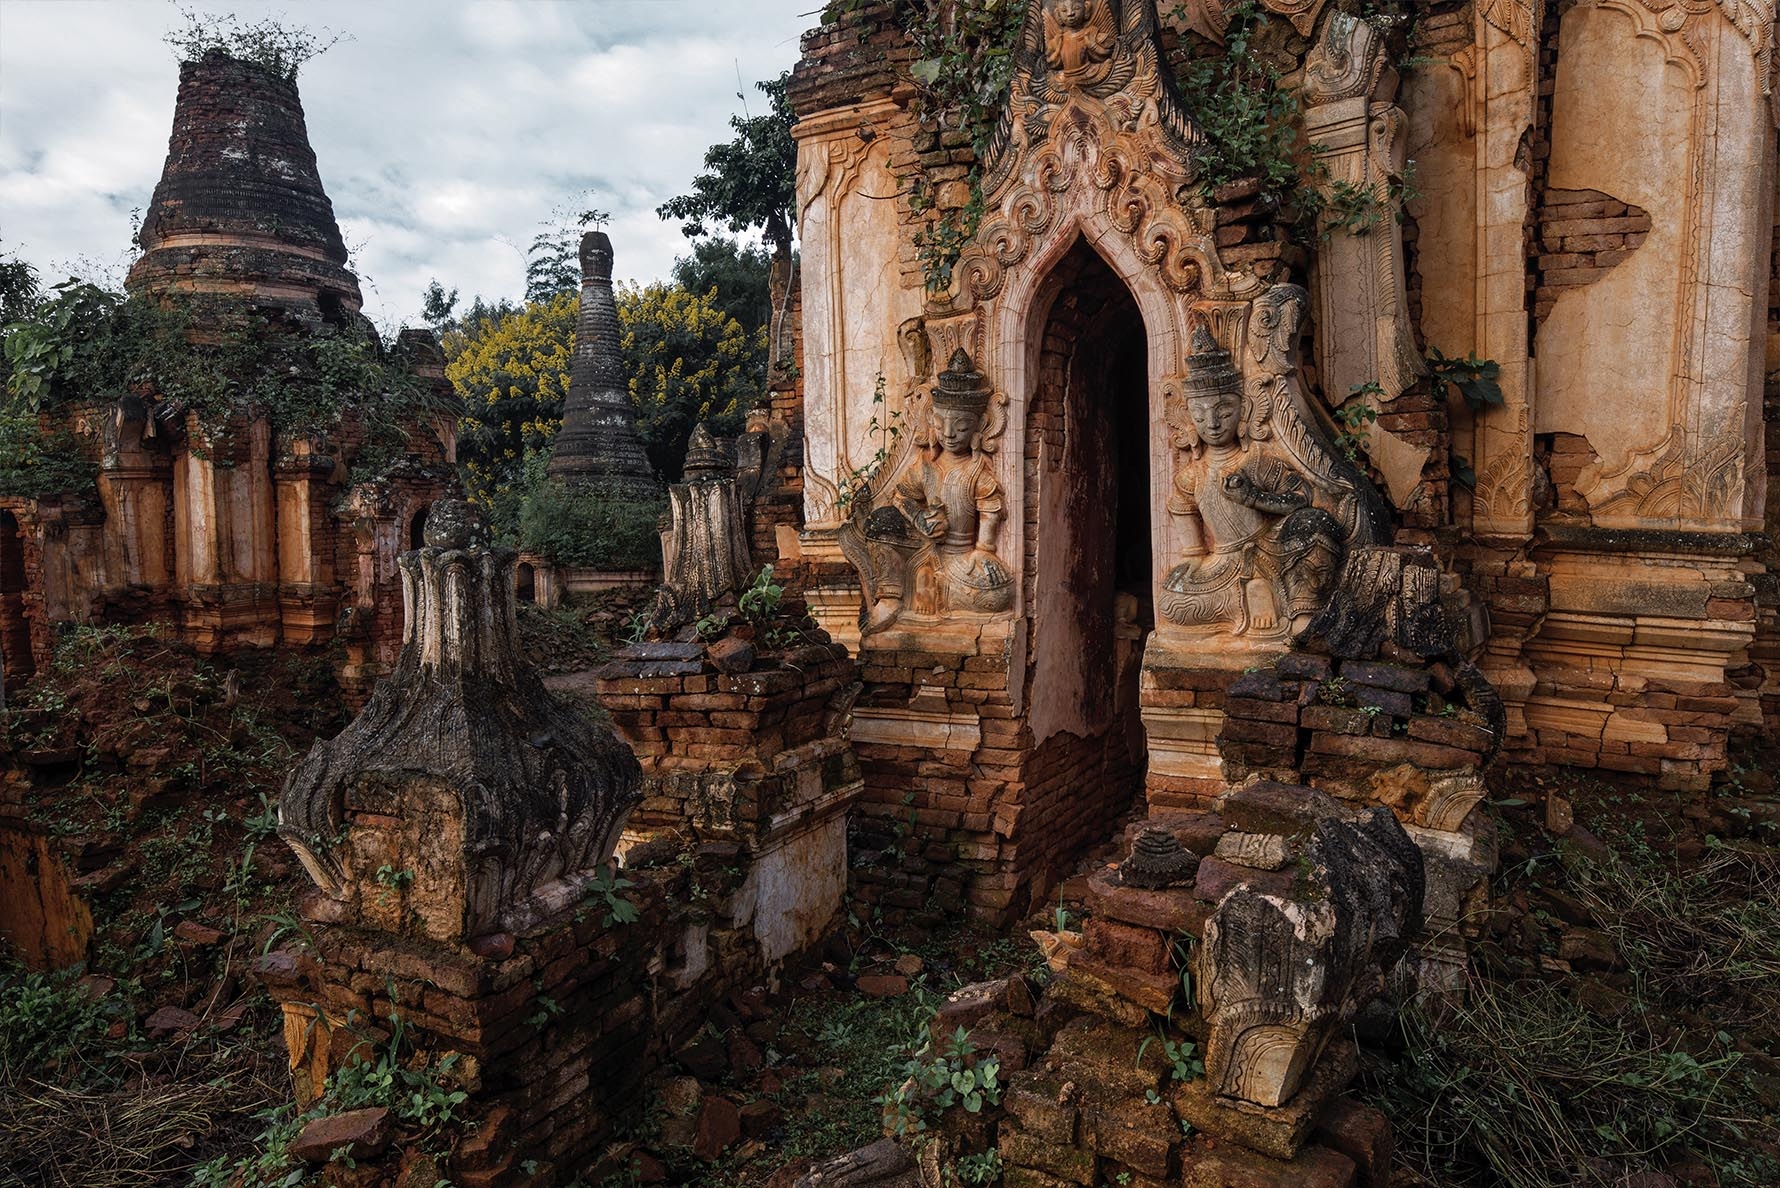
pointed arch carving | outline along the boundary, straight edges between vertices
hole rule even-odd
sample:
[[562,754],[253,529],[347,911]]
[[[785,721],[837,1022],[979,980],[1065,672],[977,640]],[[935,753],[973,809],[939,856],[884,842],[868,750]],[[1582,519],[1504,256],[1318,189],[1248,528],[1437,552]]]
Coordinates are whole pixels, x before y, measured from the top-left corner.
[[1047,12],[1046,0],[1030,0],[1008,103],[988,150],[983,189],[987,212],[971,244],[960,254],[949,290],[928,296],[933,313],[958,313],[1001,298],[1010,271],[1026,266],[1036,246],[1056,243],[1059,230],[1074,219],[1092,243],[1109,229],[1127,238],[1139,263],[1175,292],[1221,297],[1253,295],[1261,286],[1245,273],[1229,271],[1218,256],[1214,213],[1199,194],[1197,152],[1203,139],[1162,64],[1155,37],[1154,0],[1091,0],[1078,37],[1088,39],[1075,48],[1050,43],[1069,36]]

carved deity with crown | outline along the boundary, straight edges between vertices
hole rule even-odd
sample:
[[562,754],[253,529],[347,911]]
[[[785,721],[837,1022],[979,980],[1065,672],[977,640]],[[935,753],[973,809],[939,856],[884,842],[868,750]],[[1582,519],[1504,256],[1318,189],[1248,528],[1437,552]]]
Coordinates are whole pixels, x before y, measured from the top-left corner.
[[1067,89],[1090,88],[1105,79],[1111,71],[1113,54],[1117,48],[1118,23],[1112,0],[1045,0],[1042,5],[1046,59],[1054,80]]
[[1273,401],[1245,399],[1242,381],[1227,352],[1202,325],[1193,336],[1181,409],[1174,415],[1175,444],[1182,449],[1167,509],[1180,519],[1187,556],[1166,575],[1158,604],[1163,618],[1177,625],[1240,636],[1257,643],[1280,642],[1304,626],[1322,606],[1345,551],[1348,534],[1332,512],[1318,505],[1318,488],[1327,484],[1275,441],[1270,423]]
[[995,442],[1006,426],[1005,397],[996,392],[963,348],[956,350],[929,395],[930,407],[917,419],[919,452],[892,483],[886,505],[873,508],[863,499],[839,536],[842,551],[860,572],[864,601],[860,627],[866,634],[889,627],[906,611],[921,616],[1005,612],[1013,605],[1013,578],[997,551],[1006,511],[1005,493],[992,467]]

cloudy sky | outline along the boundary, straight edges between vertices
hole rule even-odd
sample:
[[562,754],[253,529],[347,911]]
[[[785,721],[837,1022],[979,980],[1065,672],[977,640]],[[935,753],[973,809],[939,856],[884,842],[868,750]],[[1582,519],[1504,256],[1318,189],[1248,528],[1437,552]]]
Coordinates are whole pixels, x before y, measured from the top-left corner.
[[[367,314],[384,327],[417,318],[422,290],[433,277],[464,296],[517,297],[523,293],[523,249],[560,214],[593,206],[610,212],[618,277],[663,277],[688,240],[653,213],[657,204],[686,189],[710,143],[729,139],[728,118],[742,111],[739,88],[757,115],[767,102],[752,85],[794,65],[800,33],[817,23],[820,0],[310,0],[280,5],[227,0],[198,10],[232,12],[248,23],[269,16],[350,36],[304,67],[299,78],[312,146],[365,292]],[[32,261],[48,282],[71,272],[120,280],[129,263],[132,211],[147,204],[164,161],[177,86],[177,60],[162,35],[185,24],[171,0],[0,0],[0,250]]]

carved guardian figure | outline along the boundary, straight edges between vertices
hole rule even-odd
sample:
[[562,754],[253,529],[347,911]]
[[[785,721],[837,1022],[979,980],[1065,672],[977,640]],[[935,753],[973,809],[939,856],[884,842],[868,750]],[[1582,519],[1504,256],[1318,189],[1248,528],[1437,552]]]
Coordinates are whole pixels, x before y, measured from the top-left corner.
[[1273,285],[1253,300],[1247,319],[1245,366],[1240,370],[1203,324],[1194,331],[1184,384],[1168,398],[1166,414],[1178,454],[1168,509],[1179,521],[1186,544],[1184,558],[1165,576],[1157,607],[1165,621],[1203,633],[1233,635],[1255,644],[1280,645],[1324,607],[1347,549],[1389,538],[1389,516],[1379,492],[1339,453],[1301,388],[1295,345],[1308,294],[1296,285]]
[[888,504],[872,509],[868,489],[856,499],[854,517],[841,529],[840,548],[860,572],[864,602],[860,625],[866,634],[889,627],[905,611],[928,617],[960,613],[1001,613],[1013,607],[1013,577],[996,550],[1006,509],[1004,492],[993,471],[993,443],[1005,427],[1004,403],[963,348],[957,349],[931,392],[931,413],[920,453],[894,483]]
[[1292,897],[1267,894],[1244,884],[1226,894],[1206,926],[1204,943],[1196,956],[1200,1007],[1209,1024],[1205,1074],[1215,1092],[1271,1108],[1286,1103],[1302,1085],[1332,1035],[1383,989],[1385,975],[1421,928],[1425,876],[1421,853],[1388,809],[1374,807],[1350,824],[1330,817],[1319,822],[1303,850],[1305,873]]
[[1339,525],[1330,513],[1314,505],[1312,484],[1292,460],[1266,447],[1263,436],[1248,424],[1240,382],[1229,356],[1202,325],[1195,333],[1186,382],[1184,423],[1178,427],[1190,445],[1175,473],[1168,511],[1181,518],[1187,555],[1166,577],[1159,605],[1163,616],[1177,625],[1215,628],[1263,639],[1282,638],[1307,623],[1321,605],[1346,545]]

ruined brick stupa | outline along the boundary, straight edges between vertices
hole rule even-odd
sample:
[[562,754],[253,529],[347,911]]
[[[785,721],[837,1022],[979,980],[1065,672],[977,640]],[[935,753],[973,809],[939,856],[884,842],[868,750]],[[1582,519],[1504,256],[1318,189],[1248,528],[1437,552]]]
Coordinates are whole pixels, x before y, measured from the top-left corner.
[[620,330],[612,283],[613,250],[609,237],[599,230],[584,233],[580,247],[582,279],[569,391],[548,472],[552,478],[596,485],[619,497],[644,499],[660,497],[661,489],[637,432],[620,354]]
[[138,237],[143,252],[125,282],[132,293],[160,294],[178,292],[242,297],[258,306],[282,309],[302,324],[348,323],[363,305],[359,284],[347,267],[347,253],[310,144],[296,82],[262,66],[212,49],[198,60],[183,63],[168,156]]

